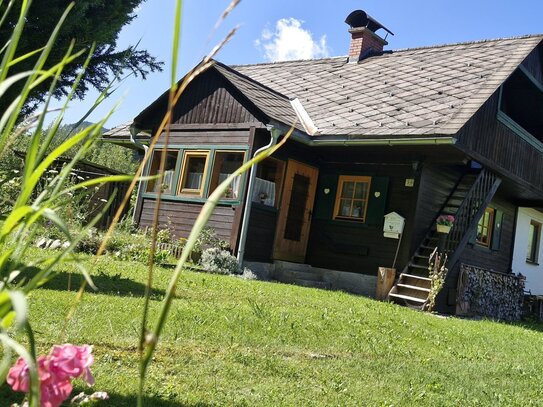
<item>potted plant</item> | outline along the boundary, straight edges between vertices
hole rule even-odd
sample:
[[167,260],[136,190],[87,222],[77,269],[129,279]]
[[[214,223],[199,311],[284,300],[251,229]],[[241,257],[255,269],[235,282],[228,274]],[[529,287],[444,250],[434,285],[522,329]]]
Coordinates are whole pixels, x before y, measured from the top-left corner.
[[436,223],[437,225],[437,231],[440,233],[449,233],[453,225],[455,220],[454,216],[450,215],[440,215],[437,219]]

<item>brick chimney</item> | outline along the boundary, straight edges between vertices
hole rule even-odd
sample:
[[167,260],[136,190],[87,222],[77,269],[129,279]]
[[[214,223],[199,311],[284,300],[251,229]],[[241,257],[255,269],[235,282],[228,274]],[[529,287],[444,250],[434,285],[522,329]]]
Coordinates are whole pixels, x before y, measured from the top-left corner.
[[379,54],[383,52],[384,46],[389,44],[386,40],[375,33],[378,29],[383,29],[388,33],[393,34],[393,33],[362,10],[356,10],[349,14],[345,21],[350,26],[349,33],[351,33],[351,40],[349,50],[349,62],[357,62],[373,54]]

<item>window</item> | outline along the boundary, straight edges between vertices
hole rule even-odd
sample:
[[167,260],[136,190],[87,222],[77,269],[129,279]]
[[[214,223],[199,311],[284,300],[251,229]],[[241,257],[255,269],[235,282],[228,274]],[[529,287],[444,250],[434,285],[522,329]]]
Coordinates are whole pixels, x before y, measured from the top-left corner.
[[280,193],[285,166],[283,161],[278,160],[271,158],[267,158],[257,165],[256,176],[254,183],[252,198],[252,202],[258,202],[266,206],[277,207],[279,200],[279,193]]
[[[209,196],[228,176],[241,167],[246,158],[246,148],[239,146],[235,148],[228,146],[203,148],[184,146],[176,146],[166,149],[159,147],[152,153],[150,164],[147,168],[147,175],[157,175],[160,168],[160,161],[162,152],[166,151],[164,178],[161,188],[162,193],[165,194],[165,199],[201,202]],[[243,189],[242,183],[245,178],[243,174],[233,181],[230,187],[220,199],[225,204],[239,203]],[[156,180],[147,181],[145,189],[145,194],[153,195],[160,190]]]
[[[166,157],[164,169],[164,174],[161,188],[163,194],[173,194],[173,186],[177,160],[178,156],[178,151],[167,150],[166,153]],[[153,153],[149,175],[155,175],[159,174],[161,157],[164,150],[155,150]],[[159,188],[159,179],[148,181],[146,191],[149,192],[158,192]]]
[[205,184],[206,172],[209,154],[209,151],[187,151],[184,155],[179,192],[180,195],[189,195],[202,197]]
[[524,131],[543,143],[543,87],[532,80],[522,69],[518,68],[505,83],[502,88],[500,110],[512,123],[505,123],[517,130]]
[[540,240],[541,224],[537,222],[532,220],[529,225],[528,238],[527,252],[526,257],[526,261],[532,263],[538,263],[539,242]]
[[479,221],[477,227],[476,243],[479,245],[490,248],[491,247],[492,233],[494,222],[495,211],[493,208],[487,207],[484,214]]
[[[238,151],[216,151],[214,157],[213,170],[211,176],[210,189],[210,193],[216,189],[219,184],[223,182],[223,181],[243,164],[244,158],[244,152]],[[239,193],[241,176],[238,176],[232,183],[223,197],[225,199],[239,199]]]
[[366,218],[366,213],[370,187],[371,177],[359,176],[340,176],[338,186],[334,211],[334,219],[339,219],[352,220],[361,222],[365,222]]

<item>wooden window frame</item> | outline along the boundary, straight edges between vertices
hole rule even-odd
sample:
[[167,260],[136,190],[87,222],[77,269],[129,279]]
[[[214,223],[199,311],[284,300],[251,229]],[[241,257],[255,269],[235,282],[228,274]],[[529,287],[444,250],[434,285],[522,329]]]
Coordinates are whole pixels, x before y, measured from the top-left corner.
[[[179,181],[177,192],[179,196],[199,197],[203,197],[206,185],[208,172],[209,168],[209,162],[210,150],[184,150],[183,155],[183,159],[180,172]],[[204,168],[202,174],[202,180],[199,189],[182,188],[185,183],[187,174],[186,167],[191,157],[205,157],[205,161]]]
[[[161,147],[153,149],[153,150],[147,173],[149,176],[158,175],[158,170],[160,166],[160,159],[156,168],[157,172],[153,173],[153,164],[155,163],[154,159],[156,153],[162,153],[165,149],[169,153],[176,153],[176,163],[174,169],[174,173],[172,181],[171,189],[170,193],[162,193],[165,195],[174,195],[174,191],[176,190],[176,182],[177,168],[179,160],[180,152],[178,149],[174,149],[170,148],[166,149]],[[158,180],[157,180],[147,181],[145,185],[144,193],[149,194],[156,194],[158,193],[154,190],[155,184]],[[153,186],[153,190],[149,190],[151,184]]]
[[[477,225],[477,229],[476,233],[475,242],[478,245],[489,249],[493,246],[491,246],[496,211],[493,207],[487,207],[483,215]],[[486,226],[487,232],[487,240],[488,241],[484,242],[478,239],[477,233],[479,226],[479,222],[485,218],[486,213],[489,213],[489,220],[487,226],[482,225],[483,231]]]
[[[209,195],[214,191],[213,186],[214,181],[215,183],[215,171],[217,163],[217,154],[220,153],[228,153],[226,154],[238,153],[242,155],[241,166],[245,163],[246,157],[246,150],[239,150],[231,149],[233,150],[225,149],[218,149],[213,151],[211,170],[210,176]],[[240,174],[240,183],[238,187],[239,188],[238,193],[238,197],[232,198],[221,197],[221,201],[236,201],[240,200],[240,198],[242,191],[242,185],[241,185],[243,178],[243,174]],[[217,184],[215,188],[220,184],[217,178]],[[206,164],[206,170],[208,167]],[[218,178],[218,172],[217,175]]]
[[[333,217],[334,220],[343,220],[352,221],[360,223],[365,223],[366,221],[367,210],[369,205],[371,182],[372,177],[368,176],[352,176],[342,175],[339,176],[334,208]],[[341,198],[343,187],[346,182],[363,183],[367,183],[367,191],[366,195],[364,199],[355,199],[365,201],[364,210],[363,216],[361,218],[349,216],[345,216],[339,215],[340,206]],[[354,196],[350,201],[355,201]]]
[[540,245],[541,236],[542,224],[532,219],[530,222],[530,226],[534,226],[534,233],[531,251],[527,251],[526,262],[533,264],[538,264],[538,257]]

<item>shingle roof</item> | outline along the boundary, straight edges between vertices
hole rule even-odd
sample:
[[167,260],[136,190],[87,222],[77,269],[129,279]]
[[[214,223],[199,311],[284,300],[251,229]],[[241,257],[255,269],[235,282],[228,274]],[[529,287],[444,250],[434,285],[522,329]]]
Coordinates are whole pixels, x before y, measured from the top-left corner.
[[372,136],[451,135],[456,133],[539,43],[543,40],[543,35],[521,37],[400,50],[368,58],[358,63],[348,63],[346,57],[233,66],[228,69],[221,65],[217,66],[221,73],[237,87],[267,115],[286,124],[291,124],[294,116],[287,98],[298,98],[318,129],[317,135]]

